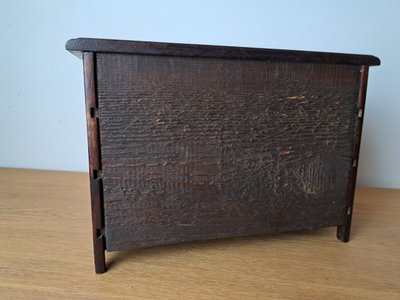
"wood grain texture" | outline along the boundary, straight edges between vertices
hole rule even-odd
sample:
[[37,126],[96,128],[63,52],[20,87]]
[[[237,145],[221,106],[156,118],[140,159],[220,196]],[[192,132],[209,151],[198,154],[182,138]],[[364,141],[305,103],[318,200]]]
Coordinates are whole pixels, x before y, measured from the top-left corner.
[[99,112],[103,172],[106,250],[115,250],[194,240],[344,225],[349,196],[349,184],[352,167],[360,72],[357,66],[283,63],[220,59],[167,57],[98,53],[97,58],[97,69]]
[[102,168],[101,159],[101,155],[98,119],[95,113],[98,106],[96,89],[95,54],[90,52],[85,52],[83,56],[84,79],[85,87],[86,120],[87,124],[88,147],[89,161],[90,187],[91,195],[92,221],[92,228],[94,255],[95,269],[96,273],[103,273],[106,271],[105,262],[105,244],[104,237],[102,232],[104,227],[103,194],[102,179],[97,175]]
[[353,150],[353,167],[350,175],[349,186],[349,192],[347,202],[347,212],[346,217],[345,224],[338,227],[337,234],[338,239],[344,242],[348,242],[350,238],[350,234],[352,217],[357,174],[362,131],[362,127],[364,118],[366,97],[367,90],[369,66],[362,66],[360,72],[360,80],[358,96],[358,112],[357,119],[355,127],[355,132]]
[[107,253],[110,268],[107,273],[99,276],[93,273],[91,229],[88,173],[57,172],[10,169],[0,169],[0,236],[2,240],[0,251],[0,298],[5,300],[12,299],[223,299],[337,299],[398,300],[400,296],[400,230],[400,190],[357,188],[353,219],[351,243],[343,244],[332,238],[336,229],[328,228],[311,231],[190,243]]
[[66,49],[79,57],[86,51],[93,52],[155,55],[187,57],[227,58],[234,59],[245,59],[280,62],[293,62],[354,65],[380,65],[380,59],[371,55],[349,54],[308,51],[301,51],[274,49],[239,47],[219,46],[191,44],[169,43],[137,41],[131,41],[104,39],[79,38],[67,41],[66,45]]

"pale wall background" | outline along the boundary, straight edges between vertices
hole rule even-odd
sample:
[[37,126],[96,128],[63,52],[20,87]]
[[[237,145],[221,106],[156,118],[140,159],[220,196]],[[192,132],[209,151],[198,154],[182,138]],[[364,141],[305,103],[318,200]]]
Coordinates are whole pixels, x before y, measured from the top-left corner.
[[81,61],[64,50],[64,44],[69,38],[82,37],[94,37],[175,42],[308,50],[374,54],[380,58],[383,66],[371,68],[367,99],[358,182],[361,185],[400,188],[400,140],[399,136],[400,120],[400,1],[369,1],[365,0],[307,1],[217,1],[83,1],[64,1],[46,0],[38,1],[0,0],[0,166],[7,167],[84,171],[88,168],[85,125],[82,68]]

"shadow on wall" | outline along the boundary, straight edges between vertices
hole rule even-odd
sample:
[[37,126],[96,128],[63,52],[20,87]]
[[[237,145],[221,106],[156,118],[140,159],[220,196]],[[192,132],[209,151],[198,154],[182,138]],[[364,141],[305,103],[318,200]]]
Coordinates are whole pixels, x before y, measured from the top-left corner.
[[393,114],[388,106],[381,105],[379,99],[374,95],[368,95],[367,91],[366,109],[361,142],[360,156],[360,161],[358,169],[357,186],[378,187],[382,186],[395,187],[395,182],[386,180],[385,181],[383,174],[378,174],[376,173],[383,169],[382,165],[388,162],[380,155],[376,155],[382,152],[382,147],[385,147],[389,144],[387,140],[389,137],[382,134],[380,121],[381,122],[382,118],[386,118],[389,122]]

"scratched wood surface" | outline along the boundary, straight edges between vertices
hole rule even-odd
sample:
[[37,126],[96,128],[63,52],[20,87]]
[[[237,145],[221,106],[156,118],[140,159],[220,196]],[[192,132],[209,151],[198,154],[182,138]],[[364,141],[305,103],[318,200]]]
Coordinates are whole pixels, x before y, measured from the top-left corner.
[[185,241],[343,225],[346,211],[357,110],[358,82],[360,77],[359,66],[283,63],[220,59],[170,57],[98,53],[97,58],[97,82],[103,178],[106,250],[116,250]]

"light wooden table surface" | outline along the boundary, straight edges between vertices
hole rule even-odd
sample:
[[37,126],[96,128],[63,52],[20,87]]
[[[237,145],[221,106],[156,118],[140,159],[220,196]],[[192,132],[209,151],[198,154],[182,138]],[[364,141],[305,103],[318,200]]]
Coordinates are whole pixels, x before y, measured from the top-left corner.
[[84,173],[76,173],[6,169],[0,169],[0,299],[211,299],[215,298],[244,299],[400,299],[400,190],[358,188],[357,193],[351,240],[346,245],[335,238],[336,228],[328,228],[314,231],[203,242],[157,247],[133,251],[108,253],[109,271],[101,275],[94,275],[91,238],[88,175]]

